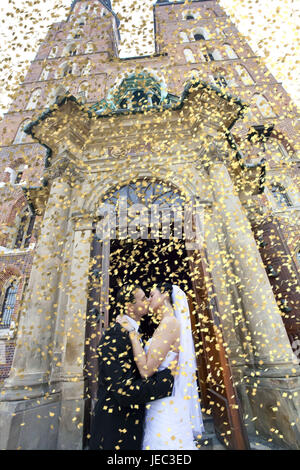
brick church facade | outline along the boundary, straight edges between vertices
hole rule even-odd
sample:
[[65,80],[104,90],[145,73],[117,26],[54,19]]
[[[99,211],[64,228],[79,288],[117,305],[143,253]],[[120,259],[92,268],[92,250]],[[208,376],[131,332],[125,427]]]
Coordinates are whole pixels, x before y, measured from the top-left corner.
[[[13,437],[12,429],[27,418],[32,430],[38,407],[36,400],[50,397],[46,407],[61,418],[51,429],[37,428],[46,440],[34,436],[35,448],[82,448],[82,428],[86,427],[86,400],[82,399],[82,363],[76,366],[71,362],[84,351],[83,344],[90,332],[83,319],[88,307],[86,294],[81,306],[71,305],[70,284],[74,287],[74,296],[89,289],[90,278],[85,275],[90,257],[97,244],[90,241],[94,234],[93,215],[99,199],[117,184],[122,187],[130,183],[130,176],[176,182],[167,163],[161,168],[159,160],[165,155],[181,168],[183,185],[200,171],[192,187],[208,187],[199,196],[211,209],[218,200],[213,191],[221,177],[225,200],[231,189],[233,194],[223,215],[207,209],[215,230],[207,244],[207,260],[215,286],[217,309],[226,319],[222,326],[237,399],[241,405],[240,419],[250,436],[256,432],[288,448],[298,448],[300,435],[299,372],[300,318],[299,285],[300,248],[299,227],[299,121],[296,108],[283,86],[272,75],[216,1],[167,2],[158,0],[153,6],[155,54],[125,58],[119,57],[120,22],[109,0],[74,0],[67,20],[53,24],[42,43],[12,104],[1,122],[0,175],[1,208],[0,221],[0,383],[3,389],[0,407],[4,423],[6,414],[16,413],[2,436],[0,448],[31,448],[25,436]],[[219,253],[228,287],[225,295],[214,258],[215,249]],[[71,431],[66,417],[79,407],[80,426]],[[18,394],[27,395],[33,411],[18,405]],[[269,365],[261,371],[261,388],[254,383],[260,362]],[[215,427],[225,436],[218,410],[214,410]],[[250,336],[255,344],[244,350],[246,366],[239,353]],[[109,321],[106,304],[101,311],[103,323],[97,337]],[[248,225],[244,233],[235,233],[234,225],[238,217],[240,226]],[[226,306],[229,298],[236,307],[231,319]],[[265,390],[272,390],[266,412],[260,405],[267,399]],[[243,445],[237,437],[228,443],[233,449]],[[68,315],[77,315],[80,310],[79,323],[74,326]],[[272,414],[283,395],[282,412]],[[290,359],[275,357],[281,347]],[[83,335],[80,344],[75,342],[77,327]],[[260,349],[263,337],[266,342],[269,356]],[[199,366],[203,374],[207,378],[207,362]],[[283,423],[285,414],[294,422],[293,426]],[[110,259],[104,248],[98,247],[103,258]],[[102,263],[102,283],[108,282]],[[39,354],[46,364],[44,371],[38,358]],[[230,275],[237,280],[237,287],[230,283]],[[65,398],[70,390],[75,403]],[[232,207],[236,208],[230,219],[226,219]],[[30,345],[37,344],[31,358]],[[277,325],[276,333],[270,333],[273,324]],[[70,369],[76,379],[68,379]],[[186,155],[181,164],[178,155]],[[202,386],[203,395],[210,388]],[[262,284],[255,284],[261,275]]]

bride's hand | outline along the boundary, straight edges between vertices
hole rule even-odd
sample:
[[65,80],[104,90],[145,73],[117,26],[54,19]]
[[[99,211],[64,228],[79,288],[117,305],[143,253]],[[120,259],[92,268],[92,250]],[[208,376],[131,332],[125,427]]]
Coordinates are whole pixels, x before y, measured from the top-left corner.
[[120,315],[118,315],[116,319],[116,320],[124,329],[128,330],[128,331],[132,329],[132,327],[128,322],[126,319],[127,318],[124,318]]
[[179,371],[178,362],[179,355],[177,355],[175,359],[172,361],[171,362],[169,366],[168,367],[171,371],[171,372],[174,377],[179,374],[178,369]]

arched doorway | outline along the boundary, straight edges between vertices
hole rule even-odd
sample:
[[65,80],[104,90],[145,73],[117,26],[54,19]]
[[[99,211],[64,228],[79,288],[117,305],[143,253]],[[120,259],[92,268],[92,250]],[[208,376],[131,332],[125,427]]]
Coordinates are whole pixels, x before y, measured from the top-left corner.
[[[210,273],[204,248],[195,248],[191,243],[193,230],[186,232],[183,227],[180,235],[179,221],[184,224],[185,209],[188,204],[193,204],[192,198],[184,196],[175,188],[165,183],[152,180],[140,180],[114,189],[102,199],[102,203],[113,209],[113,213],[106,217],[105,226],[102,217],[100,223],[95,223],[94,236],[91,252],[91,268],[86,335],[85,364],[85,380],[86,404],[84,436],[89,435],[90,423],[90,415],[97,398],[97,354],[96,349],[102,334],[114,317],[114,301],[116,294],[122,283],[139,281],[147,295],[153,284],[165,280],[178,285],[186,292],[189,302],[198,368],[198,382],[202,408],[213,414],[217,437],[230,448],[245,449],[249,446],[238,405],[238,398],[232,382],[232,376],[228,359],[225,354],[221,325],[215,311],[217,307]],[[157,226],[153,225],[154,217],[145,217],[146,211],[157,209],[158,205],[161,210],[161,217]],[[138,209],[140,225],[137,235],[129,221],[135,218],[131,209]],[[143,325],[146,336],[152,336],[155,326],[149,319]],[[149,230],[145,232],[144,220],[150,222]],[[195,226],[194,213],[189,224]],[[129,222],[125,230],[124,222],[125,218]]]

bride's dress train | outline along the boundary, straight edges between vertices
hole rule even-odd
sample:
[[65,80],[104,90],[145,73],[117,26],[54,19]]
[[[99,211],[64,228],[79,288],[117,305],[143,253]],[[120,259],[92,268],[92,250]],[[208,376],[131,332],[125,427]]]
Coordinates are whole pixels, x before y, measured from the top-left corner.
[[[193,378],[196,368],[193,340],[190,328],[189,318],[185,317],[184,324],[181,320],[181,352],[179,356],[179,364],[183,373],[175,376],[172,396],[150,402],[146,406],[143,443],[142,450],[157,450],[161,449],[186,450],[198,450],[193,437],[204,433],[204,429],[196,381]],[[169,366],[171,362],[175,359],[176,353],[172,351],[169,351],[163,362],[159,365],[159,371]],[[175,288],[177,288],[176,293],[181,293],[185,295],[177,286],[173,286],[173,293]],[[146,353],[150,345],[151,339],[145,346]],[[175,314],[178,319],[178,308],[177,313],[175,308]],[[187,309],[187,301],[184,308]],[[187,313],[189,317],[189,311]]]

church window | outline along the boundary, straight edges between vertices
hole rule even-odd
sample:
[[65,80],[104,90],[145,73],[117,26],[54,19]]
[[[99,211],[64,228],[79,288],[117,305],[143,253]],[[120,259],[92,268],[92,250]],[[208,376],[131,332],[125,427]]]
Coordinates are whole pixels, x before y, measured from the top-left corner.
[[224,29],[216,28],[215,29],[216,38],[219,39],[226,37],[226,33],[222,30]]
[[81,83],[78,89],[78,94],[81,98],[86,99],[88,98],[88,89],[89,83],[86,81]]
[[50,72],[50,70],[48,66],[46,66],[42,71],[40,76],[40,80],[43,81],[43,80],[47,80]]
[[254,83],[253,79],[252,78],[245,67],[242,65],[239,64],[235,66],[235,68],[244,85],[253,85]]
[[226,44],[223,46],[225,46],[225,50],[227,55],[229,59],[235,59],[239,57],[237,55],[230,45]]
[[297,252],[296,256],[298,264],[300,265],[300,249],[298,249]]
[[19,127],[13,142],[14,144],[18,144],[23,143],[26,139],[27,135],[24,131],[25,126],[31,122],[31,120],[29,119],[24,120]]
[[83,70],[83,75],[89,75],[91,72],[91,61],[89,60],[85,66]]
[[62,76],[65,77],[71,74],[72,74],[73,70],[73,68],[72,64],[66,64],[62,69]]
[[283,145],[276,139],[271,138],[266,142],[268,143],[264,143],[267,154],[272,160],[277,161],[283,161],[288,159],[289,155],[287,151]]
[[3,302],[1,310],[0,325],[0,329],[9,328],[11,323],[11,317],[13,313],[15,307],[16,301],[16,297],[18,289],[18,284],[16,280],[12,280],[9,284],[5,291],[4,299]]
[[197,41],[201,40],[205,40],[205,38],[203,34],[201,33],[195,33],[194,35],[194,39]]
[[26,248],[29,246],[30,241],[32,233],[34,223],[35,219],[35,215],[31,214],[29,210],[30,209],[26,209],[21,216],[19,220],[18,230],[16,236],[13,248],[15,249]]
[[286,190],[282,185],[277,183],[273,183],[271,187],[271,189],[273,196],[276,201],[277,205],[282,208],[292,206],[292,204],[286,192]]
[[217,85],[221,87],[226,87],[228,84],[227,80],[223,75],[219,74],[219,75],[214,76],[214,80]]
[[85,49],[85,53],[90,53],[94,52],[94,46],[92,42],[88,42]]
[[189,40],[188,36],[186,32],[180,32],[180,37],[182,42],[189,42]]
[[40,97],[41,93],[41,89],[37,89],[33,91],[28,102],[26,109],[28,110],[35,109],[38,103],[38,101]]
[[23,175],[23,171],[18,171],[16,174],[16,175],[15,179],[14,184],[19,184],[21,181]]
[[194,63],[195,61],[194,55],[192,51],[190,50],[192,49],[184,49],[184,54],[187,62],[189,62]]
[[50,58],[55,58],[58,50],[58,48],[59,47],[55,46],[50,50],[49,57]]
[[275,117],[275,114],[271,106],[265,97],[259,94],[255,94],[254,97],[256,104],[256,105],[263,117],[267,118],[270,117]]
[[205,61],[210,62],[208,61],[213,61],[215,60],[213,55],[212,52],[207,51],[207,52],[203,54]]
[[77,45],[73,44],[69,46],[68,49],[68,55],[71,56],[75,56],[77,53]]
[[205,28],[200,27],[202,28],[197,28],[197,29],[193,31],[193,36],[195,41],[203,40],[207,40],[209,37],[209,35]]

